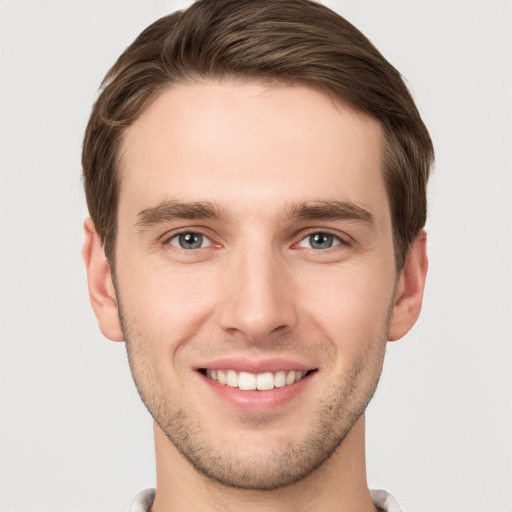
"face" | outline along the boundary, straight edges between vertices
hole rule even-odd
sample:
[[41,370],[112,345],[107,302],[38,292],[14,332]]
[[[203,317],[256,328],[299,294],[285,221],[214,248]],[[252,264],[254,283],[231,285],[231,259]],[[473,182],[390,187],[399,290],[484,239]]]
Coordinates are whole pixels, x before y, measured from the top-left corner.
[[392,227],[382,174],[380,124],[321,93],[305,87],[268,87],[255,83],[209,83],[173,87],[164,92],[127,131],[123,142],[116,256],[116,292],[133,375],[142,398],[161,429],[195,468],[218,482],[237,487],[268,489],[289,484],[311,473],[337,449],[371,398],[380,374],[397,283],[392,242]]

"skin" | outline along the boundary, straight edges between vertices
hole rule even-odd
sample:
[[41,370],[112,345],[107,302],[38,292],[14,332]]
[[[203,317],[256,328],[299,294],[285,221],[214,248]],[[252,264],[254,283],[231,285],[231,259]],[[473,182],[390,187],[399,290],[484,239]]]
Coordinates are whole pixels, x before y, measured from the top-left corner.
[[[269,87],[255,82],[206,82],[169,88],[128,128],[123,141],[115,280],[101,248],[101,243],[90,218],[85,223],[84,259],[87,267],[91,301],[104,335],[115,341],[126,340],[134,380],[155,421],[157,468],[157,494],[152,512],[200,510],[374,511],[366,483],[364,447],[364,410],[378,383],[387,341],[403,337],[419,315],[427,267],[424,232],[418,234],[402,272],[397,274],[394,261],[391,218],[382,175],[382,131],[378,122],[315,90],[305,87]],[[262,391],[242,407],[217,391],[197,368],[215,364],[221,358],[261,365],[288,360],[312,370],[290,397],[266,409]],[[200,248],[183,247],[183,233],[201,235]],[[314,233],[325,243],[315,246]]]

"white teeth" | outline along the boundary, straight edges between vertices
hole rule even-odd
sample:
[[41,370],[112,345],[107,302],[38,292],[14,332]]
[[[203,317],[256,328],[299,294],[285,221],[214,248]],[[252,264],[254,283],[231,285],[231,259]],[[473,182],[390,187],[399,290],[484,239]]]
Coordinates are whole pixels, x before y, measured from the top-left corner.
[[238,387],[242,390],[255,390],[257,386],[257,379],[255,375],[250,373],[244,372],[240,372],[238,379]]
[[207,377],[213,380],[217,380],[220,384],[225,385],[243,390],[258,390],[262,391],[274,389],[274,387],[278,388],[293,384],[303,378],[307,373],[307,371],[279,371],[275,373],[269,372],[258,374],[254,374],[247,372],[241,372],[239,373],[234,370],[211,370],[207,369],[205,373]]
[[275,374],[274,381],[274,386],[277,387],[282,387],[286,385],[286,374],[284,371],[280,371]]
[[295,376],[296,372],[292,370],[286,376],[286,385],[289,385],[295,382]]
[[238,387],[238,377],[237,373],[233,370],[228,370],[226,374],[226,384],[231,387]]
[[227,383],[226,380],[226,375],[225,371],[221,370],[218,370],[217,373],[217,378],[218,382],[224,385]]
[[257,389],[262,391],[264,390],[268,390],[273,389],[275,385],[275,381],[274,376],[271,372],[267,372],[267,373],[258,374],[256,378],[257,388]]

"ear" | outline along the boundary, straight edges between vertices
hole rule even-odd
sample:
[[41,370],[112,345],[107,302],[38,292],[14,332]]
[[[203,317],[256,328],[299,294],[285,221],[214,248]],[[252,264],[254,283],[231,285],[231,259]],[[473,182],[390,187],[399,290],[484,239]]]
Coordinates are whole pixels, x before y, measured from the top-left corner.
[[409,249],[406,261],[399,278],[395,293],[395,301],[392,313],[388,334],[388,340],[393,341],[397,340],[404,336],[413,326],[418,318],[421,308],[426,277],[428,266],[428,260],[426,252],[426,233],[422,230],[416,238]]
[[100,239],[93,222],[91,218],[87,218],[84,223],[85,238],[82,250],[83,259],[86,267],[89,293],[91,304],[98,321],[100,329],[104,336],[113,341],[123,341],[124,338],[120,322],[115,290],[113,284],[110,266],[103,250]]

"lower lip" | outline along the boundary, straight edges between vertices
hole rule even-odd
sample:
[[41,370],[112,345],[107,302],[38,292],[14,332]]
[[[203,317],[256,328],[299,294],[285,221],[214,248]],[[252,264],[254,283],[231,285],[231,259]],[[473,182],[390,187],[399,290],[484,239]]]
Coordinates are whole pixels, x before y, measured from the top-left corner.
[[200,373],[199,374],[203,380],[217,396],[239,409],[246,412],[267,412],[282,406],[289,402],[293,401],[302,392],[309,382],[313,374],[309,374],[293,384],[264,391],[247,391],[221,384],[217,381],[209,378]]

